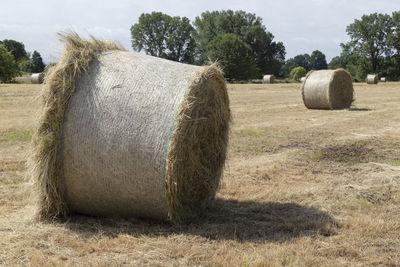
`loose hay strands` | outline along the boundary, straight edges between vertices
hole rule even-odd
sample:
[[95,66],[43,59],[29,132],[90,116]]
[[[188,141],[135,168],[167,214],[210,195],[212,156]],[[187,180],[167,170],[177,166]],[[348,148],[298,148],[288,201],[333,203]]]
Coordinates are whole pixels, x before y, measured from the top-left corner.
[[377,74],[368,74],[366,78],[366,83],[369,84],[378,84],[379,78]]
[[311,71],[307,74],[306,78],[301,87],[303,100],[306,107],[310,109],[336,109],[349,108],[353,101],[353,86],[350,74],[346,71],[342,69],[335,70],[329,70]]
[[61,161],[60,157],[62,128],[65,113],[69,100],[75,89],[75,83],[78,77],[87,70],[92,59],[98,54],[105,51],[116,50],[126,50],[121,46],[111,42],[105,42],[99,41],[91,37],[90,41],[83,40],[75,33],[70,34],[59,34],[60,40],[65,43],[65,51],[61,59],[57,65],[49,75],[45,77],[45,84],[43,88],[42,95],[43,108],[38,123],[38,127],[32,138],[32,149],[28,164],[28,174],[35,185],[36,194],[38,203],[37,219],[52,219],[66,216],[68,210],[64,196],[64,189],[62,184]]
[[263,83],[272,84],[275,82],[275,76],[273,75],[264,75],[263,78]]

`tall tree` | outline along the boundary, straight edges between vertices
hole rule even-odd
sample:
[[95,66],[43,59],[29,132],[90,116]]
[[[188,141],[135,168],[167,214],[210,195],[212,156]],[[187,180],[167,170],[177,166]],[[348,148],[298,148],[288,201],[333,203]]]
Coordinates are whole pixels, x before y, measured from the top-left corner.
[[185,17],[182,18],[178,17],[172,17],[170,24],[169,35],[166,41],[166,45],[168,50],[167,54],[167,58],[176,61],[180,62],[193,63],[195,59],[195,53],[196,43],[194,39],[194,29],[190,23],[189,19]]
[[139,51],[144,50],[146,54],[159,57],[166,58],[180,62],[193,63],[195,51],[194,28],[192,27],[188,18],[172,17],[166,14],[159,12],[153,12],[151,13],[144,13],[139,17],[139,21],[131,27],[132,46],[134,50]]
[[18,74],[18,70],[17,65],[12,54],[8,51],[4,45],[0,44],[0,81],[5,82],[9,82]]
[[392,29],[392,20],[390,15],[374,13],[369,15],[365,15],[359,20],[357,19],[347,27],[346,31],[351,40],[345,44],[341,44],[344,53],[351,59],[358,59],[363,58],[367,59],[372,71],[376,73],[378,68],[379,58],[384,55],[390,55],[391,51],[387,45],[388,43],[388,37],[390,36]]
[[1,42],[8,51],[13,55],[16,62],[17,62],[25,57],[27,57],[27,53],[25,50],[24,44],[20,42],[13,40],[6,39]]
[[328,68],[331,69],[346,68],[347,63],[341,56],[337,56],[333,58],[332,58],[328,65]]
[[400,11],[396,11],[398,12],[393,12],[392,17],[393,29],[391,33],[389,38],[390,44],[395,51],[396,55],[396,56],[400,58]]
[[32,54],[31,61],[33,66],[32,71],[32,72],[39,73],[44,71],[45,65],[44,64],[41,56],[40,53],[35,50]]
[[321,51],[317,50],[313,51],[310,57],[310,63],[311,69],[318,70],[326,69],[328,68],[326,60],[326,56]]
[[264,73],[273,73],[278,74],[282,63],[284,62],[285,50],[283,43],[273,41],[274,36],[269,32],[266,31],[265,27],[262,23],[262,19],[254,14],[238,11],[227,10],[223,11],[203,12],[200,17],[196,17],[194,24],[197,31],[196,40],[198,45],[200,62],[207,60],[206,55],[207,46],[216,36],[230,33],[235,34],[250,47],[258,68]]
[[236,34],[228,33],[229,34],[218,35],[207,45],[206,56],[212,60],[219,61],[221,66],[224,71],[227,78],[232,78],[237,79],[244,80],[257,77],[259,74],[255,61],[252,55],[252,51],[249,45],[242,41]]

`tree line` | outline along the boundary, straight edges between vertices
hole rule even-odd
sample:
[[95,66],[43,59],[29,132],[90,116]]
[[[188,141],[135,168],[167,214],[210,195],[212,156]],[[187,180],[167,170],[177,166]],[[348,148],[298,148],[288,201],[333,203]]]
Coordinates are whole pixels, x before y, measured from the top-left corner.
[[[142,51],[147,54],[189,64],[203,65],[210,61],[217,61],[223,69],[227,78],[241,80],[261,78],[263,74],[271,74],[283,78],[291,77],[296,80],[305,72],[311,70],[344,68],[348,70],[355,81],[363,81],[368,73],[374,73],[385,77],[389,80],[400,80],[400,11],[394,12],[390,15],[377,13],[362,16],[347,27],[346,32],[350,38],[349,42],[341,44],[342,52],[328,63],[324,54],[317,49],[310,54],[301,54],[289,59],[285,60],[286,51],[283,43],[274,40],[274,36],[264,25],[262,19],[254,14],[241,11],[225,10],[221,11],[205,11],[192,22],[186,17],[170,16],[160,12],[145,13],[141,14],[137,23],[130,27],[132,47],[135,51]],[[45,68],[40,54],[36,51],[31,54],[26,52],[23,43],[13,40],[2,40],[0,44],[0,81],[9,82],[14,77],[22,72],[41,72]]]
[[355,20],[345,29],[351,41],[341,45],[342,51],[340,55],[333,58],[328,65],[325,55],[317,49],[310,54],[301,54],[285,61],[285,48],[282,42],[276,42],[272,33],[266,30],[261,18],[253,14],[242,11],[227,10],[223,11],[204,12],[191,23],[187,17],[173,17],[159,12],[145,13],[140,16],[138,22],[131,27],[132,48],[137,51],[143,51],[148,54],[186,63],[201,65],[209,61],[218,61],[224,70],[227,78],[240,79],[260,78],[262,74],[273,74],[282,78],[291,77],[295,79],[291,73],[296,67],[295,77],[310,70],[345,68],[350,72],[355,81],[363,81],[368,73],[375,73],[386,77],[390,80],[400,80],[400,12],[395,12],[391,15],[374,13]]
[[23,72],[34,72],[38,73],[43,71],[45,67],[40,53],[35,50],[32,54],[26,52],[24,44],[20,42],[13,40],[6,39],[0,42],[0,81],[5,82],[11,82],[13,78],[19,75]]
[[243,79],[259,78],[264,72],[278,75],[285,58],[285,48],[282,42],[275,42],[273,34],[266,30],[261,18],[253,14],[240,11],[225,10],[221,11],[204,12],[191,23],[187,17],[173,17],[159,12],[145,13],[140,16],[138,22],[131,27],[132,46],[135,51],[143,51],[147,54],[186,63],[201,65],[209,61],[218,61],[223,68],[227,78],[238,79]]

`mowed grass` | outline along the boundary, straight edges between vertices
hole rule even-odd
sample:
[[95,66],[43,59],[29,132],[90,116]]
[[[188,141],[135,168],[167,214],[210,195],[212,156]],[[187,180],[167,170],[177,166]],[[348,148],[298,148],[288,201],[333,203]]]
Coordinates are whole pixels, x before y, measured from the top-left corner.
[[0,142],[9,141],[24,141],[26,142],[30,140],[32,136],[32,131],[28,131],[17,131],[4,133],[0,133]]
[[139,218],[101,218],[74,216],[65,221],[50,223],[39,223],[34,221],[35,202],[29,179],[25,174],[27,153],[39,106],[40,85],[0,85],[0,266],[52,266],[56,265],[77,266],[375,266],[399,266],[400,257],[400,83],[387,83],[374,86],[355,84],[356,101],[352,109],[335,111],[307,110],[302,103],[299,84],[276,84],[228,85],[233,119],[228,156],[223,179],[214,204],[203,217],[189,224],[177,225]]

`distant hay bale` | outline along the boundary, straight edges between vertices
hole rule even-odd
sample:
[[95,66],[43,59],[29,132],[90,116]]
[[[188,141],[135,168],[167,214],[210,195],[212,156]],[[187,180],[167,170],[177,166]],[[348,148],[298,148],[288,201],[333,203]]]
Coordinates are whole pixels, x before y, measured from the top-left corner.
[[39,84],[43,83],[44,77],[44,73],[34,73],[33,75],[32,73],[30,80],[32,84]]
[[380,80],[382,82],[386,82],[386,77],[381,77]]
[[275,82],[275,76],[273,75],[264,75],[263,78],[263,83],[272,84]]
[[349,73],[341,68],[336,70],[328,70],[310,71],[307,75],[302,85],[302,95],[305,106],[310,109],[336,109],[349,108],[353,101],[353,86],[351,77]]
[[374,74],[368,74],[366,78],[366,83],[369,84],[377,84],[379,79],[378,75]]
[[29,160],[29,172],[37,190],[39,208],[38,219],[48,219],[64,217],[72,213],[77,213],[100,216],[126,216],[147,217],[177,222],[195,217],[203,211],[213,200],[220,180],[226,155],[229,129],[230,114],[228,94],[221,70],[214,65],[203,67],[188,65],[137,53],[127,52],[117,45],[96,40],[85,41],[75,34],[60,36],[66,44],[65,54],[46,79],[43,96],[44,105],[38,128],[32,140],[32,153]]
[[306,77],[302,77],[299,79],[301,80],[299,81],[303,83],[306,79]]

